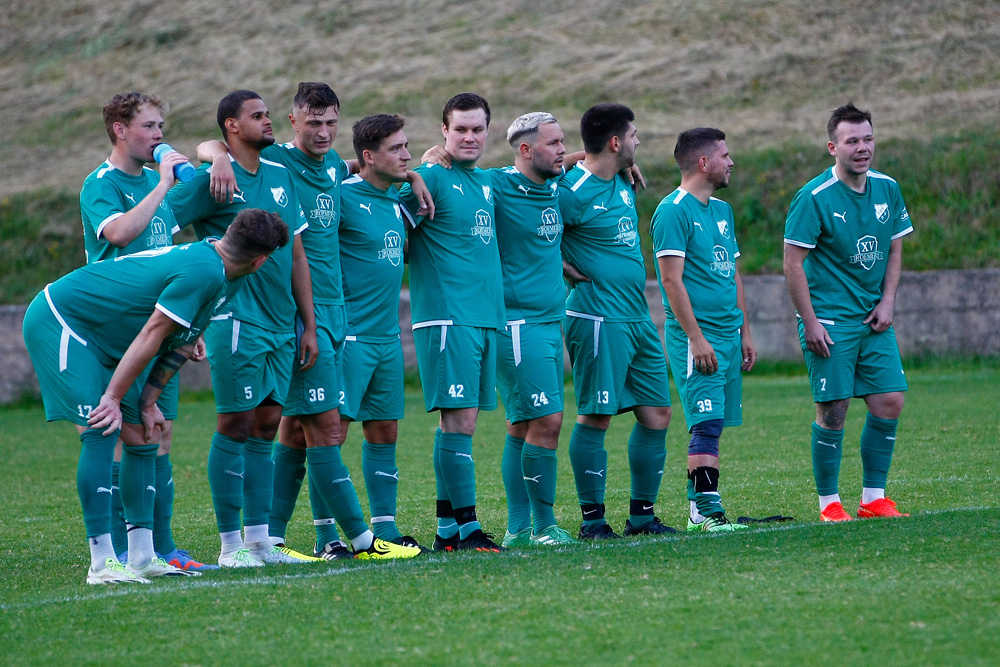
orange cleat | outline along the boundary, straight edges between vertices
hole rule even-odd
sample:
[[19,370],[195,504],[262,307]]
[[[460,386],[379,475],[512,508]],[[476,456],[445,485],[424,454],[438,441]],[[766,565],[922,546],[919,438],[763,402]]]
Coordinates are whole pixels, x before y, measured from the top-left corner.
[[841,502],[833,502],[821,511],[821,520],[827,522],[843,522],[853,520],[853,517],[845,511]]
[[888,498],[881,498],[866,504],[860,504],[857,514],[858,518],[874,518],[878,517],[887,518],[892,518],[907,517],[911,515],[904,513],[900,513],[896,508],[896,503]]

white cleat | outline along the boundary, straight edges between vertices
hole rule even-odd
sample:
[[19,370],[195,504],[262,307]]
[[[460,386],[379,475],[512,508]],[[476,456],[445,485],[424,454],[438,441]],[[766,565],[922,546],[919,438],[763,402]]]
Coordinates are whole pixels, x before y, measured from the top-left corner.
[[308,561],[293,556],[283,551],[280,547],[274,546],[269,541],[258,543],[245,543],[251,557],[265,564],[301,564]]
[[130,562],[125,566],[128,571],[139,577],[150,579],[156,577],[176,577],[201,576],[200,572],[185,570],[181,569],[169,564],[163,559],[155,556],[149,563],[141,567],[136,567]]
[[137,575],[128,569],[115,558],[106,558],[105,563],[105,567],[96,571],[92,568],[88,568],[87,583],[91,585],[99,585],[113,583],[134,583],[147,584],[151,583],[148,579]]
[[218,561],[219,566],[223,568],[234,568],[263,567],[265,563],[251,555],[249,549],[245,548],[241,548],[228,554],[224,553],[220,554]]

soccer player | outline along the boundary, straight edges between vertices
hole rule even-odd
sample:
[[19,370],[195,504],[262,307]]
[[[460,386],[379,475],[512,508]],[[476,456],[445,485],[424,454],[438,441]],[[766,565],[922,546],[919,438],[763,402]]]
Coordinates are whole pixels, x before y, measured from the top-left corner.
[[491,178],[475,164],[483,153],[490,120],[488,101],[475,93],[461,93],[448,100],[442,112],[444,147],[453,162],[451,170],[432,163],[418,167],[435,203],[435,219],[420,214],[411,186],[403,186],[401,194],[415,221],[408,238],[413,328],[418,365],[427,411],[440,410],[440,425],[434,443],[434,466],[437,485],[437,528],[434,550],[467,549],[493,553],[503,550],[481,528],[476,513],[475,472],[472,443],[479,411],[496,409],[496,331],[504,327],[503,289],[499,254],[495,240],[494,203]]
[[849,103],[834,110],[827,125],[829,151],[836,163],[800,189],[791,202],[784,233],[784,273],[799,319],[799,334],[816,406],[816,420],[812,427],[812,462],[823,521],[847,521],[853,519],[842,505],[838,485],[846,415],[851,397],[862,397],[869,410],[859,443],[863,468],[863,489],[857,517],[905,517],[884,493],[896,438],[897,421],[903,407],[907,385],[892,324],[895,299],[901,271],[903,237],[914,231],[897,181],[871,168],[875,147],[871,114]]
[[[268,524],[273,485],[272,442],[279,423],[293,365],[305,370],[315,364],[317,344],[310,273],[300,234],[308,227],[287,168],[260,158],[261,150],[275,142],[267,107],[257,93],[241,89],[225,96],[220,102],[216,119],[227,142],[238,185],[231,202],[217,202],[211,193],[209,167],[203,164],[191,181],[174,186],[167,198],[181,227],[193,225],[200,239],[224,231],[239,211],[252,206],[278,214],[294,232],[294,241],[275,253],[261,271],[247,279],[247,285],[230,303],[231,308],[214,316],[218,320],[208,332],[205,340],[211,365],[218,418],[208,460],[209,478],[222,546],[218,564],[224,567],[255,567],[270,563],[295,563],[303,560],[284,553],[269,541]],[[297,311],[304,327],[296,353],[295,317]],[[241,536],[241,509],[246,536]]]
[[688,496],[690,507],[688,531],[729,532],[747,527],[727,520],[719,492],[719,441],[724,427],[742,424],[742,371],[749,371],[755,364],[757,353],[750,332],[742,280],[735,261],[739,254],[732,207],[712,194],[728,186],[733,163],[722,131],[712,128],[695,128],[679,134],[673,154],[682,174],[680,186],[660,202],[653,215],[650,228],[666,317],[665,328],[667,353],[691,438],[688,449]]
[[[171,245],[176,225],[172,212],[165,202],[166,193],[175,183],[173,168],[187,160],[177,152],[166,153],[157,173],[144,165],[153,160],[153,149],[162,139],[164,105],[160,97],[131,92],[113,96],[103,109],[105,126],[112,143],[111,156],[85,179],[80,197],[86,255],[89,263]],[[174,544],[171,523],[175,490],[169,453],[171,447],[173,421],[176,417],[179,392],[179,377],[175,374],[160,397],[159,406],[166,419],[156,456],[156,468],[153,539],[156,552],[172,565],[197,571],[216,569],[214,565],[200,563]],[[116,553],[123,557],[127,551],[126,526],[121,516],[122,508],[118,481],[122,451],[122,441],[116,447],[112,476],[112,537]],[[122,426],[121,440],[132,446],[145,446],[141,425],[126,422]],[[199,346],[198,360],[204,357]]]
[[654,513],[666,453],[665,440],[671,414],[666,365],[662,348],[644,294],[646,275],[639,241],[634,194],[628,182],[619,172],[632,166],[638,141],[633,112],[622,104],[604,103],[587,109],[581,120],[581,133],[586,156],[560,179],[558,200],[564,226],[562,252],[567,261],[591,281],[575,283],[566,302],[565,335],[573,372],[579,414],[570,439],[570,453],[583,520],[579,537],[588,540],[619,538],[605,520],[607,457],[603,442],[613,415],[632,410],[637,420],[627,445],[631,475],[631,500],[624,535],[656,535],[675,531],[661,523]]
[[404,368],[398,316],[400,288],[404,270],[405,219],[411,219],[393,184],[407,180],[408,142],[403,130],[404,119],[396,115],[378,114],[359,120],[353,127],[353,145],[361,171],[344,181],[341,192],[340,246],[347,320],[346,339],[342,356],[343,386],[340,411],[342,441],[347,435],[351,421],[362,422],[362,469],[369,501],[372,527],[377,537],[390,542],[420,548],[414,537],[401,535],[396,523],[397,491],[399,476],[396,460],[398,421],[404,417]]
[[[345,332],[345,313],[339,245],[340,186],[351,170],[332,148],[337,132],[340,106],[338,97],[326,83],[306,82],[300,84],[289,116],[295,135],[292,142],[264,147],[260,153],[264,160],[285,166],[294,183],[298,200],[310,223],[301,236],[310,271],[319,351],[315,366],[292,373],[274,452],[274,502],[269,518],[269,539],[284,555],[301,560],[313,559],[285,546],[285,534],[305,473],[305,463],[309,461],[312,510],[317,531],[316,557],[331,559],[353,555],[340,541],[334,521],[341,525],[358,558],[409,558],[420,552],[378,540],[364,521],[357,494],[341,456],[342,435],[338,408],[343,387],[340,371]],[[199,147],[199,155],[213,160],[212,186],[218,198],[226,200],[232,190],[226,177],[231,174],[224,144],[213,142]],[[299,320],[300,330],[305,330],[303,318]]]
[[[155,402],[167,381],[193,352],[194,343],[216,308],[223,306],[248,276],[263,265],[274,250],[288,244],[288,227],[276,216],[257,210],[241,212],[222,239],[141,252],[87,265],[47,286],[27,307],[23,329],[25,343],[39,379],[47,421],[67,420],[75,424],[82,444],[76,480],[92,559],[86,582],[93,584],[128,582],[148,583],[150,577],[200,574],[172,566],[154,554],[152,530],[156,449],[165,420]],[[123,418],[144,424],[143,446],[126,445],[119,480],[125,516],[130,525],[127,566],[117,560],[111,540],[111,478],[113,453]],[[157,353],[159,357],[152,370],[145,371]],[[142,373],[146,375],[144,387],[136,382]]]

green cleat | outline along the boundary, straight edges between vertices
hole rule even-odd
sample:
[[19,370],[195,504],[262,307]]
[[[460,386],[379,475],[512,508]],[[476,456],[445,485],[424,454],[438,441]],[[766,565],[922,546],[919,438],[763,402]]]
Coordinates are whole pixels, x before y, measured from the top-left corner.
[[734,532],[749,529],[748,525],[731,523],[724,514],[717,514],[706,517],[703,522],[695,523],[689,518],[687,526],[687,531],[696,532]]
[[529,527],[516,533],[512,533],[508,530],[503,538],[500,545],[505,548],[513,548],[525,546],[529,546],[531,543],[531,528]]
[[541,533],[537,534],[532,533],[530,536],[530,545],[536,545],[556,546],[561,545],[576,544],[579,542],[570,535],[572,534],[554,524],[544,529]]

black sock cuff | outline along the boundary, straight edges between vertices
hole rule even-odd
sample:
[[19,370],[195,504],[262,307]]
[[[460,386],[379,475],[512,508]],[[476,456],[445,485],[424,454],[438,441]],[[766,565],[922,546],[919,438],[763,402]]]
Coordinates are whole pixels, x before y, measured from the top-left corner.
[[454,518],[454,512],[450,501],[446,500],[436,500],[436,514],[437,518]]
[[630,499],[629,514],[633,516],[650,516],[654,515],[654,504],[651,502],[640,500]]
[[584,520],[589,521],[603,519],[605,515],[605,504],[581,504],[581,510]]
[[453,510],[455,520],[460,526],[477,521],[476,510],[475,506],[467,506],[469,507],[457,508]]
[[695,491],[699,493],[710,492],[718,492],[719,470],[716,468],[708,466],[703,466],[695,469],[691,473],[694,480]]

